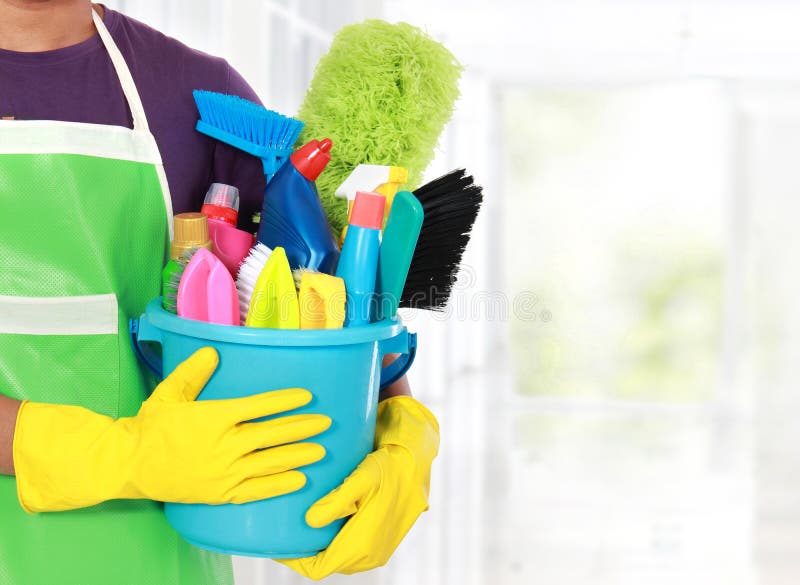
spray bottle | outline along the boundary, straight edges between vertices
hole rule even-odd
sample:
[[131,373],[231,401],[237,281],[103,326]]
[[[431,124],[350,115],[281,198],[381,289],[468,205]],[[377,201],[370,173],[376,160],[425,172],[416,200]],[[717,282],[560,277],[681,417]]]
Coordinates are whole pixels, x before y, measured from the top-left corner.
[[383,221],[386,198],[380,193],[358,192],[355,198],[347,234],[345,239],[337,269],[336,275],[344,280],[347,298],[345,326],[355,326],[368,325],[374,312],[375,288],[379,255],[381,226]]
[[[401,167],[395,166],[368,164],[359,164],[336,190],[335,195],[348,201],[348,223],[350,218],[355,197],[358,191],[368,191],[383,194],[386,198],[383,227],[385,227],[395,195],[401,185],[408,181],[408,169]],[[341,233],[340,242],[344,242],[347,230],[346,224]]]
[[313,140],[294,152],[289,159],[277,172],[265,189],[264,198],[257,240],[272,249],[284,247],[291,269],[304,268],[330,274],[335,270],[339,257],[339,250],[319,198],[314,182],[330,161],[331,140],[326,138],[321,141]]

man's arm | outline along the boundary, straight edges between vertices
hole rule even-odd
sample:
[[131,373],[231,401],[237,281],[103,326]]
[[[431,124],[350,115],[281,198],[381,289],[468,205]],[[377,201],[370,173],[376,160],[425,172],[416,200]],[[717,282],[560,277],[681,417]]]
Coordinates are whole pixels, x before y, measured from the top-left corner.
[[17,415],[21,402],[4,396],[0,395],[0,474],[7,475],[14,475],[14,469],[12,453],[12,447],[14,431]]
[[[407,376],[404,376],[387,388],[383,389],[380,393],[379,400],[384,400],[394,396],[412,396],[412,394]],[[383,367],[387,366],[399,358],[401,354],[387,354],[383,359]]]

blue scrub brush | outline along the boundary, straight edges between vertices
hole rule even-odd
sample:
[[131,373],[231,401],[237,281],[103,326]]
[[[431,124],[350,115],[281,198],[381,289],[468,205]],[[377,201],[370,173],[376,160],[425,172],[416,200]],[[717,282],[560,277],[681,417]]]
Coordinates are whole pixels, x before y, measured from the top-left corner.
[[304,125],[301,121],[281,114],[237,96],[229,95],[203,90],[195,90],[193,94],[200,116],[196,129],[200,132],[251,154],[262,159],[265,174],[268,182],[292,153],[292,148]]

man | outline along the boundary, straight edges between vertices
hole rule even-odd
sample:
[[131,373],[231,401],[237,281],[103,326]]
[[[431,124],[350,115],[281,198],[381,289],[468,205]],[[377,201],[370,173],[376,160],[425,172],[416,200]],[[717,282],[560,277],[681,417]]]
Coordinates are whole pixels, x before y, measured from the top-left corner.
[[[148,395],[156,383],[137,365],[124,327],[157,293],[171,213],[198,210],[210,182],[231,183],[241,190],[241,217],[248,219],[259,206],[264,184],[260,161],[194,132],[196,113],[190,91],[201,88],[258,100],[249,86],[225,61],[199,53],[130,18],[85,0],[0,0],[0,275],[0,474],[0,584],[231,584],[231,558],[186,544],[166,523],[159,502],[240,503],[287,494],[305,485],[301,468],[325,456],[324,449],[309,440],[332,422],[322,414],[288,415],[265,422],[241,424],[263,416],[286,413],[309,402],[314,389],[286,389],[235,400],[194,402],[216,367],[217,355],[210,347],[198,351]],[[438,448],[438,425],[427,409],[412,398],[404,379],[381,395],[375,450],[339,488],[310,508],[305,520],[314,527],[352,516],[327,550],[314,557],[283,562],[310,578],[367,570],[384,564],[427,503],[430,466]]]

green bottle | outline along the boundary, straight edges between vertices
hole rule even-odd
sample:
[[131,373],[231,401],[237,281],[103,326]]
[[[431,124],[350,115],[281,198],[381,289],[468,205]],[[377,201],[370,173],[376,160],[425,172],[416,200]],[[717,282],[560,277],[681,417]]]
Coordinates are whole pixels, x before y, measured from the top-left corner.
[[203,213],[181,213],[174,217],[174,237],[170,247],[170,259],[162,270],[162,305],[165,310],[177,314],[177,297],[178,287],[184,270],[192,255],[198,248],[203,247],[213,252],[213,246],[208,234],[208,219]]
[[381,241],[376,282],[377,306],[375,317],[376,321],[394,317],[398,308],[414,253],[424,217],[424,212],[420,202],[410,191],[400,191],[395,195]]

